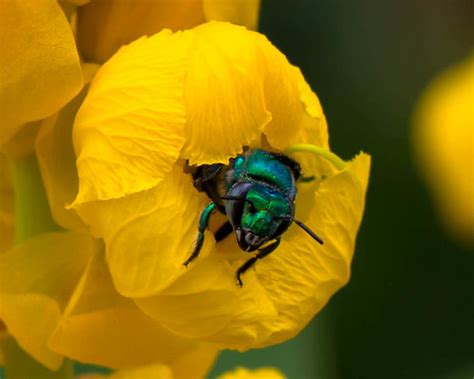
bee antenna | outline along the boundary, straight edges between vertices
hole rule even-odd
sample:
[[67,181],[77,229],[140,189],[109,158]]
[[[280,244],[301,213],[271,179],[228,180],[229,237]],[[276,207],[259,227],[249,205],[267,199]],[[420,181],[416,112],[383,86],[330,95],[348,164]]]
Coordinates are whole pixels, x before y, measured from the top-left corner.
[[324,243],[324,241],[318,236],[307,226],[302,222],[298,220],[294,219],[293,220],[294,222],[308,234],[320,244],[323,245]]
[[284,216],[279,218],[289,220],[291,220],[308,234],[315,240],[320,244],[323,245],[324,243],[324,241],[318,236],[306,225],[302,222],[290,216]]

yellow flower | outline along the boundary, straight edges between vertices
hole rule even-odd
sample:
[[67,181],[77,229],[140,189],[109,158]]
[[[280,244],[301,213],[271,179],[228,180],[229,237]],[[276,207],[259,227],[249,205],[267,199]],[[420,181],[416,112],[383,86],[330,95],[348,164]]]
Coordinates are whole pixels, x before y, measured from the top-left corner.
[[[322,179],[300,186],[296,206],[297,217],[324,238],[324,246],[319,246],[300,229],[292,227],[283,236],[280,247],[245,275],[245,287],[239,288],[235,282],[235,271],[248,257],[230,237],[216,245],[211,233],[207,232],[201,255],[187,270],[181,265],[193,249],[200,211],[210,201],[193,187],[190,176],[183,171],[185,159],[195,165],[224,162],[242,151],[243,146],[283,150],[296,143],[311,143],[328,149],[327,126],[319,101],[296,68],[260,34],[226,23],[212,22],[188,31],[176,33],[165,31],[148,38],[142,38],[122,49],[99,70],[77,115],[73,135],[80,189],[71,206],[97,237],[105,239],[106,262],[119,298],[139,310],[169,331],[190,340],[215,344],[221,348],[246,349],[274,344],[295,336],[326,303],[334,292],[347,282],[357,232],[363,212],[370,159],[365,153],[358,156],[339,171],[321,158],[295,154],[306,174]],[[47,188],[64,185],[50,178],[61,177],[62,166],[41,165]],[[51,342],[55,349],[73,357],[79,356],[73,343],[64,345],[64,333],[53,336]]]
[[32,127],[29,123],[49,116],[56,112],[78,93],[83,84],[82,73],[72,31],[66,18],[56,0],[11,0],[2,4],[0,11],[0,31],[2,50],[2,63],[0,67],[0,117],[2,124],[0,131],[0,146],[8,142],[20,129]]
[[441,221],[454,236],[471,247],[474,243],[474,87],[474,55],[471,55],[468,59],[444,72],[430,84],[420,100],[416,110],[414,125],[413,145],[420,168],[425,176],[439,211]]
[[[125,370],[120,370],[108,375],[92,374],[88,374],[79,376],[78,379],[149,379],[177,379],[176,373],[173,368],[162,364],[155,365],[151,365]],[[286,377],[277,369],[270,367],[261,368],[252,370],[241,367],[239,367],[231,371],[226,372],[218,376],[217,379],[285,379]],[[196,379],[202,377],[194,371],[190,371],[186,372],[182,371],[183,378],[192,379]]]
[[266,367],[252,370],[241,367],[238,368],[220,375],[217,379],[284,379],[287,377],[278,370],[272,367]]
[[186,339],[175,335],[146,315],[130,300],[119,295],[114,288],[105,262],[101,243],[84,233],[72,232],[45,233],[31,239],[0,256],[0,315],[12,336],[22,348],[38,361],[52,370],[59,369],[64,356],[85,362],[100,364],[115,368],[127,368],[160,362],[161,364],[172,365],[176,378],[188,378],[183,370],[192,370],[188,365],[192,364],[194,370],[202,376],[208,371],[216,356],[217,350],[214,346]]
[[257,27],[260,0],[152,0],[96,0],[79,9],[77,21],[79,49],[87,61],[102,63],[112,56],[121,46],[127,44],[144,35],[152,35],[166,28],[173,30],[188,29],[210,20],[227,21],[253,29]]

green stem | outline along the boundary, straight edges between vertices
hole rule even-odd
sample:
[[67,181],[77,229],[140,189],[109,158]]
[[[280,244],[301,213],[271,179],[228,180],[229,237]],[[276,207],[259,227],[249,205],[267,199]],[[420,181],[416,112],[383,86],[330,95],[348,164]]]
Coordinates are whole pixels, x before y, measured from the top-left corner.
[[46,232],[61,230],[54,222],[51,215],[47,199],[39,169],[38,163],[34,154],[24,158],[13,160],[15,199],[15,244],[18,244],[34,236]]
[[310,144],[297,144],[292,146],[285,150],[286,153],[307,152],[317,155],[322,157],[334,165],[337,169],[341,170],[346,167],[347,163],[338,156],[332,152],[328,150],[318,146]]
[[[15,201],[15,244],[17,245],[39,234],[48,232],[62,230],[53,221],[35,154],[24,158],[13,160],[12,164],[14,175]],[[60,369],[53,372],[40,364],[19,347],[12,337],[8,337],[1,342],[5,357],[5,371],[7,379],[33,378],[46,379],[73,379],[72,361],[66,359]]]

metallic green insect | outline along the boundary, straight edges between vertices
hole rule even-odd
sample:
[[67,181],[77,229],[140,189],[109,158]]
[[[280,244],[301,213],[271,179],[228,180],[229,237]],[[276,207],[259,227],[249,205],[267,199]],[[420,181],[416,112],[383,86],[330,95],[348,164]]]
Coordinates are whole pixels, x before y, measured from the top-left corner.
[[241,275],[254,265],[256,261],[265,257],[275,250],[280,242],[280,237],[293,222],[304,230],[319,243],[323,244],[322,240],[304,224],[294,218],[295,209],[294,204],[297,192],[296,187],[296,181],[301,178],[300,165],[286,155],[257,149],[249,150],[233,159],[229,165],[220,164],[204,165],[197,167],[193,173],[194,185],[200,191],[205,192],[211,200],[201,214],[197,241],[192,253],[184,263],[185,267],[198,256],[204,241],[204,231],[208,226],[211,215],[216,209],[227,216],[228,220],[215,234],[216,241],[222,240],[234,230],[238,245],[243,251],[250,252],[258,251],[255,255],[244,263],[236,272],[237,283],[242,286]]

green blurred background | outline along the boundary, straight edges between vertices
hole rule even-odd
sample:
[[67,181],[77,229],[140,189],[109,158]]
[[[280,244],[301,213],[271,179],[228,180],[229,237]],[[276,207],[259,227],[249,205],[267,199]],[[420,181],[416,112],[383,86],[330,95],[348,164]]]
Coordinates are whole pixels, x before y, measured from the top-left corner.
[[238,365],[257,367],[269,365],[279,367],[290,379],[415,378],[474,378],[474,252],[462,248],[445,233],[439,222],[424,181],[414,164],[410,138],[412,112],[417,98],[431,79],[443,69],[465,58],[473,50],[473,0],[414,0],[390,1],[368,0],[349,1],[335,0],[262,0],[260,30],[300,68],[321,101],[329,123],[331,147],[344,158],[350,158],[360,150],[369,151],[373,159],[366,211],[358,238],[351,280],[330,302],[302,334],[290,342],[271,348],[241,354],[233,352],[223,353],[211,376]]

